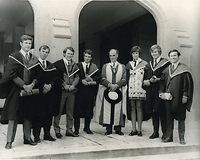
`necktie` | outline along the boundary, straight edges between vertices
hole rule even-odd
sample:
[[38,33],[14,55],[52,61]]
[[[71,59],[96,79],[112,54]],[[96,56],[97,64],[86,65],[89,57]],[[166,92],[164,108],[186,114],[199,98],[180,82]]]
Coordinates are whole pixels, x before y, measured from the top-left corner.
[[134,58],[133,62],[134,60],[134,67],[136,67],[136,60]]
[[45,61],[43,59],[42,64],[43,68],[45,68]]
[[89,72],[89,64],[87,64],[86,67],[86,74],[90,73]]
[[157,64],[157,62],[155,58],[154,61],[153,67],[155,67]]
[[67,67],[69,72],[71,72],[72,66],[71,65],[71,61],[68,61],[68,63]]
[[112,66],[114,74],[116,71],[115,62],[113,62],[113,66]]
[[175,67],[176,66],[172,65],[172,69],[174,72]]
[[25,56],[26,60],[29,60],[29,54],[27,52]]

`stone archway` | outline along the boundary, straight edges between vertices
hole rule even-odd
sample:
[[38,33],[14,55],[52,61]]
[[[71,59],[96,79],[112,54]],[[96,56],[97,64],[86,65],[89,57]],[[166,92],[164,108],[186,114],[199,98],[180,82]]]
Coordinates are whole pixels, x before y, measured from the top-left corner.
[[[167,19],[163,11],[159,5],[155,2],[153,0],[151,1],[133,0],[133,1],[137,3],[143,7],[149,12],[151,13],[155,20],[157,25],[157,44],[159,44],[162,48],[163,53],[167,58],[167,53],[172,45],[172,43],[169,39],[170,31]],[[75,18],[76,16],[76,25],[75,23],[76,30],[79,31],[79,18],[81,11],[88,3],[93,2],[95,1],[93,0],[84,0],[86,1],[81,1],[77,8]],[[80,33],[76,32],[74,36],[75,36],[75,42],[78,42],[74,45],[76,46],[76,50],[78,50],[79,46],[78,47],[79,38],[79,34]],[[102,0],[103,3],[106,0]],[[112,0],[111,0],[109,1],[114,1]]]

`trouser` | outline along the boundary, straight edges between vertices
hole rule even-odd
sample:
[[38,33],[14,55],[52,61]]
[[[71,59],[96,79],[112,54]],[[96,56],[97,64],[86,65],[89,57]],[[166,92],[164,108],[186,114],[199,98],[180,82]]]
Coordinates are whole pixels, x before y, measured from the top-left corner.
[[[74,125],[75,131],[79,131],[80,127],[80,118],[75,118],[74,121]],[[85,118],[84,126],[84,130],[86,130],[90,129],[91,118]]]
[[[108,125],[106,125],[106,129],[108,132],[112,132],[112,127],[113,125],[106,124]],[[114,126],[114,130],[117,131],[121,131],[121,126]]]
[[55,116],[54,119],[54,123],[53,123],[55,134],[60,133],[60,128],[59,124],[63,109],[65,108],[66,112],[66,127],[67,131],[72,132],[73,124],[73,118],[74,106],[75,98],[75,94],[71,92],[64,91],[62,92],[61,103],[60,108],[59,115]]
[[185,120],[183,120],[178,117],[177,116],[177,114],[173,112],[171,112],[171,110],[172,102],[170,101],[166,101],[166,108],[167,124],[167,137],[172,138],[173,138],[174,121],[174,120],[176,116],[178,120],[178,129],[179,137],[180,141],[182,139],[184,139],[185,131]]
[[15,136],[16,134],[18,121],[13,120],[9,120],[8,124],[7,133],[7,142],[14,142]]
[[161,106],[159,106],[158,110],[152,114],[152,121],[154,133],[157,133],[155,134],[159,133],[159,124],[161,121],[161,128],[163,135],[166,135],[167,133],[167,127],[166,112],[165,106],[164,104]]
[[29,140],[30,142],[31,138],[31,131],[32,125],[31,121],[27,120],[29,119],[24,119],[23,126],[24,140]]
[[50,117],[46,117],[45,121],[44,119],[44,124],[41,124],[41,119],[36,120],[36,122],[33,126],[33,134],[35,138],[39,138],[42,126],[43,126],[44,132],[44,136],[48,136],[50,135],[50,131],[52,122],[52,116],[48,116]]

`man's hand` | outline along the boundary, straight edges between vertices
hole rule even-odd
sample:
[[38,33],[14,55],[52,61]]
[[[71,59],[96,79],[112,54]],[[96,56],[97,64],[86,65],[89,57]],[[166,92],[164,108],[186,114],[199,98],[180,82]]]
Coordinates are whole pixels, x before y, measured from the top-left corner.
[[72,85],[69,87],[69,91],[73,91],[75,89],[74,85]]
[[33,84],[32,83],[28,85],[23,85],[23,87],[25,91],[25,93],[26,91],[28,95],[32,93]]
[[51,84],[45,84],[43,88],[43,93],[46,93],[50,91],[52,87]]
[[118,85],[116,84],[109,84],[109,86],[112,92],[113,91],[114,91],[118,89]]
[[150,86],[151,85],[150,80],[144,80],[143,83],[144,86]]
[[88,76],[84,79],[88,82],[90,82],[94,80],[90,77]]
[[64,88],[66,91],[69,91],[70,85],[65,85]]
[[153,75],[150,80],[151,83],[157,83],[155,82],[160,81],[160,78],[158,78],[154,75]]
[[84,80],[83,78],[82,82],[86,87],[88,84],[88,83],[85,78]]
[[183,104],[187,103],[187,97],[185,96],[182,97],[182,102]]

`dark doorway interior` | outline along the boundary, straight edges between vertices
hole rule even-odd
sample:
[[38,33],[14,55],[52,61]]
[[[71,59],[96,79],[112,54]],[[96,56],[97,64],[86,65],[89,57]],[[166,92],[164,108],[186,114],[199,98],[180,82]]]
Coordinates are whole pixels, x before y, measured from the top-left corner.
[[94,1],[87,4],[82,10],[79,17],[79,61],[83,60],[82,52],[83,54],[84,49],[90,49],[94,51],[93,62],[101,69],[103,64],[109,62],[108,53],[110,49],[115,48],[119,50],[120,54],[119,58],[119,62],[125,64],[132,59],[130,55],[130,50],[132,46],[137,45],[141,47],[142,51],[141,58],[148,61],[152,58],[150,57],[149,50],[150,46],[157,43],[157,28],[155,20],[151,14],[145,9],[134,1],[102,1],[100,2]]
[[140,46],[142,50],[141,55],[140,57],[145,60],[148,61],[152,58],[151,57],[149,53],[149,49],[151,45],[156,44],[157,40],[157,29],[156,24],[151,14],[147,12],[147,14],[140,17],[127,23],[122,25],[107,32],[102,32],[101,34],[100,53],[100,66],[101,66],[105,63],[109,62],[109,60],[108,53],[111,48],[115,48],[119,50],[120,55],[118,59],[121,63],[125,64],[129,63],[127,62],[133,59],[132,58],[130,54],[131,47],[136,45]]

